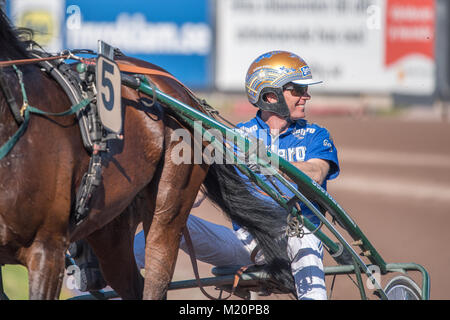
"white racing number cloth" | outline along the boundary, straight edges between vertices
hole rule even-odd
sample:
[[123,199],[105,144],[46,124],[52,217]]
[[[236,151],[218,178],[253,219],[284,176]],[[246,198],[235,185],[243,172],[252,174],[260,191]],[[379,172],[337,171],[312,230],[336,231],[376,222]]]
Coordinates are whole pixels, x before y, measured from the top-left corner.
[[[188,217],[187,224],[192,240],[197,260],[217,266],[234,265],[264,264],[264,258],[260,252],[255,256],[255,262],[251,261],[250,256],[253,250],[256,246],[256,242],[248,232],[242,228],[235,231],[224,226],[212,223],[192,215]],[[297,296],[300,299],[305,299],[324,300],[327,298],[324,278],[323,263],[323,248],[322,244],[318,238],[311,234],[305,234],[302,238],[294,237],[289,237],[287,250],[288,255],[291,260],[291,268],[295,281]],[[145,240],[143,230],[135,236],[134,250],[137,264],[140,269],[145,268]],[[182,236],[180,247],[184,252],[188,253],[188,249]]]

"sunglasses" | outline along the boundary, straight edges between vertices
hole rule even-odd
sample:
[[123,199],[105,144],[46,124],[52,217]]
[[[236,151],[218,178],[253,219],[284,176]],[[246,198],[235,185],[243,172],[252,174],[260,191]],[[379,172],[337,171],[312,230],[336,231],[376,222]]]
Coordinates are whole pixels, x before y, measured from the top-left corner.
[[298,96],[303,96],[307,93],[308,89],[308,86],[306,85],[301,85],[290,83],[284,87],[284,90],[288,90],[292,92],[293,95]]

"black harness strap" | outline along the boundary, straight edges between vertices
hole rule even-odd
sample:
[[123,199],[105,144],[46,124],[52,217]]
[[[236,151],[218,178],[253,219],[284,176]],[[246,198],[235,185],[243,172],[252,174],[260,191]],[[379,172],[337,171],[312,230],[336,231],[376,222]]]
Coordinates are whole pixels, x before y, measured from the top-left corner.
[[8,104],[13,115],[15,120],[19,126],[23,123],[24,119],[21,115],[20,112],[20,108],[19,108],[15,98],[10,89],[10,88],[7,83],[5,77],[3,70],[3,68],[0,68],[0,86],[2,89],[4,95]]
[[[70,71],[70,66],[60,62],[51,61],[42,61],[38,63],[40,67],[44,69],[46,73],[50,75],[61,87],[64,91],[72,104],[76,104],[85,98],[91,97],[87,95],[84,96],[76,77],[78,77]],[[92,152],[94,143],[89,130],[90,126],[88,116],[84,115],[92,110],[92,104],[91,106],[77,113],[81,133],[84,146],[88,152]],[[39,58],[49,56],[44,52],[33,50],[31,53],[32,56]]]

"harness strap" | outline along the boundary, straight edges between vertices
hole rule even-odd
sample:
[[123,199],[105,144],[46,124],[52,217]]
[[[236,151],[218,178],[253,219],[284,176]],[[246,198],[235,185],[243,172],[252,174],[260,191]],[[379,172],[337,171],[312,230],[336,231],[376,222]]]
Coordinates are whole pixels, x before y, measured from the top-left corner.
[[135,66],[121,63],[117,62],[118,68],[119,66],[120,71],[139,74],[154,75],[162,76],[167,77],[174,80],[184,86],[179,80],[169,73],[164,71],[142,67]]
[[201,284],[198,268],[195,252],[190,235],[189,231],[186,226],[183,230],[183,235],[185,239],[188,250],[189,255],[192,265],[196,281],[198,286],[202,293],[208,298],[212,300],[226,300],[231,297],[234,293],[238,285],[241,276],[249,266],[243,266],[236,272],[231,292],[224,298],[220,298],[220,296],[216,298],[207,293],[203,287],[202,282]]
[[5,77],[4,79],[3,69],[0,68],[0,87],[1,87],[11,111],[18,125],[20,125],[24,120],[22,116],[20,115],[20,111],[18,106],[16,100],[13,95],[10,88],[6,82]]
[[83,108],[90,103],[92,99],[86,99],[82,100],[79,104],[74,105],[69,109],[63,112],[59,113],[54,113],[46,112],[36,108],[29,105],[24,86],[23,82],[22,73],[18,68],[13,65],[14,69],[16,72],[20,83],[23,99],[23,105],[20,112],[24,119],[22,123],[18,129],[15,133],[0,149],[0,160],[4,158],[11,150],[20,138],[24,133],[28,125],[30,117],[30,113],[32,113],[50,116],[62,116],[74,114],[79,110]]
[[24,121],[16,132],[0,149],[0,160],[4,158],[11,150],[23,134],[25,131],[28,125],[30,117],[30,113],[34,113],[43,115],[56,116],[63,116],[73,114],[79,110],[83,108],[91,102],[91,99],[85,99],[78,104],[73,106],[68,110],[64,112],[58,113],[49,113],[30,106],[27,107],[24,112]]

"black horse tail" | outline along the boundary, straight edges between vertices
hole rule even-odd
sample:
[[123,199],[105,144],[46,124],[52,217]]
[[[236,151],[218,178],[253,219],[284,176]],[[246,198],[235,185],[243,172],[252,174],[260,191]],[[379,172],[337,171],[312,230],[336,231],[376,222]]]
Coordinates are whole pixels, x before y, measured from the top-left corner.
[[294,281],[291,271],[289,259],[287,255],[287,240],[283,231],[286,225],[287,211],[283,208],[275,203],[256,196],[257,192],[256,186],[252,185],[244,176],[239,175],[235,166],[225,164],[221,165],[212,163],[203,184],[205,189],[206,196],[216,205],[233,221],[248,231],[254,238],[263,252],[267,265],[267,270],[274,279],[288,289],[295,295],[295,288]]

